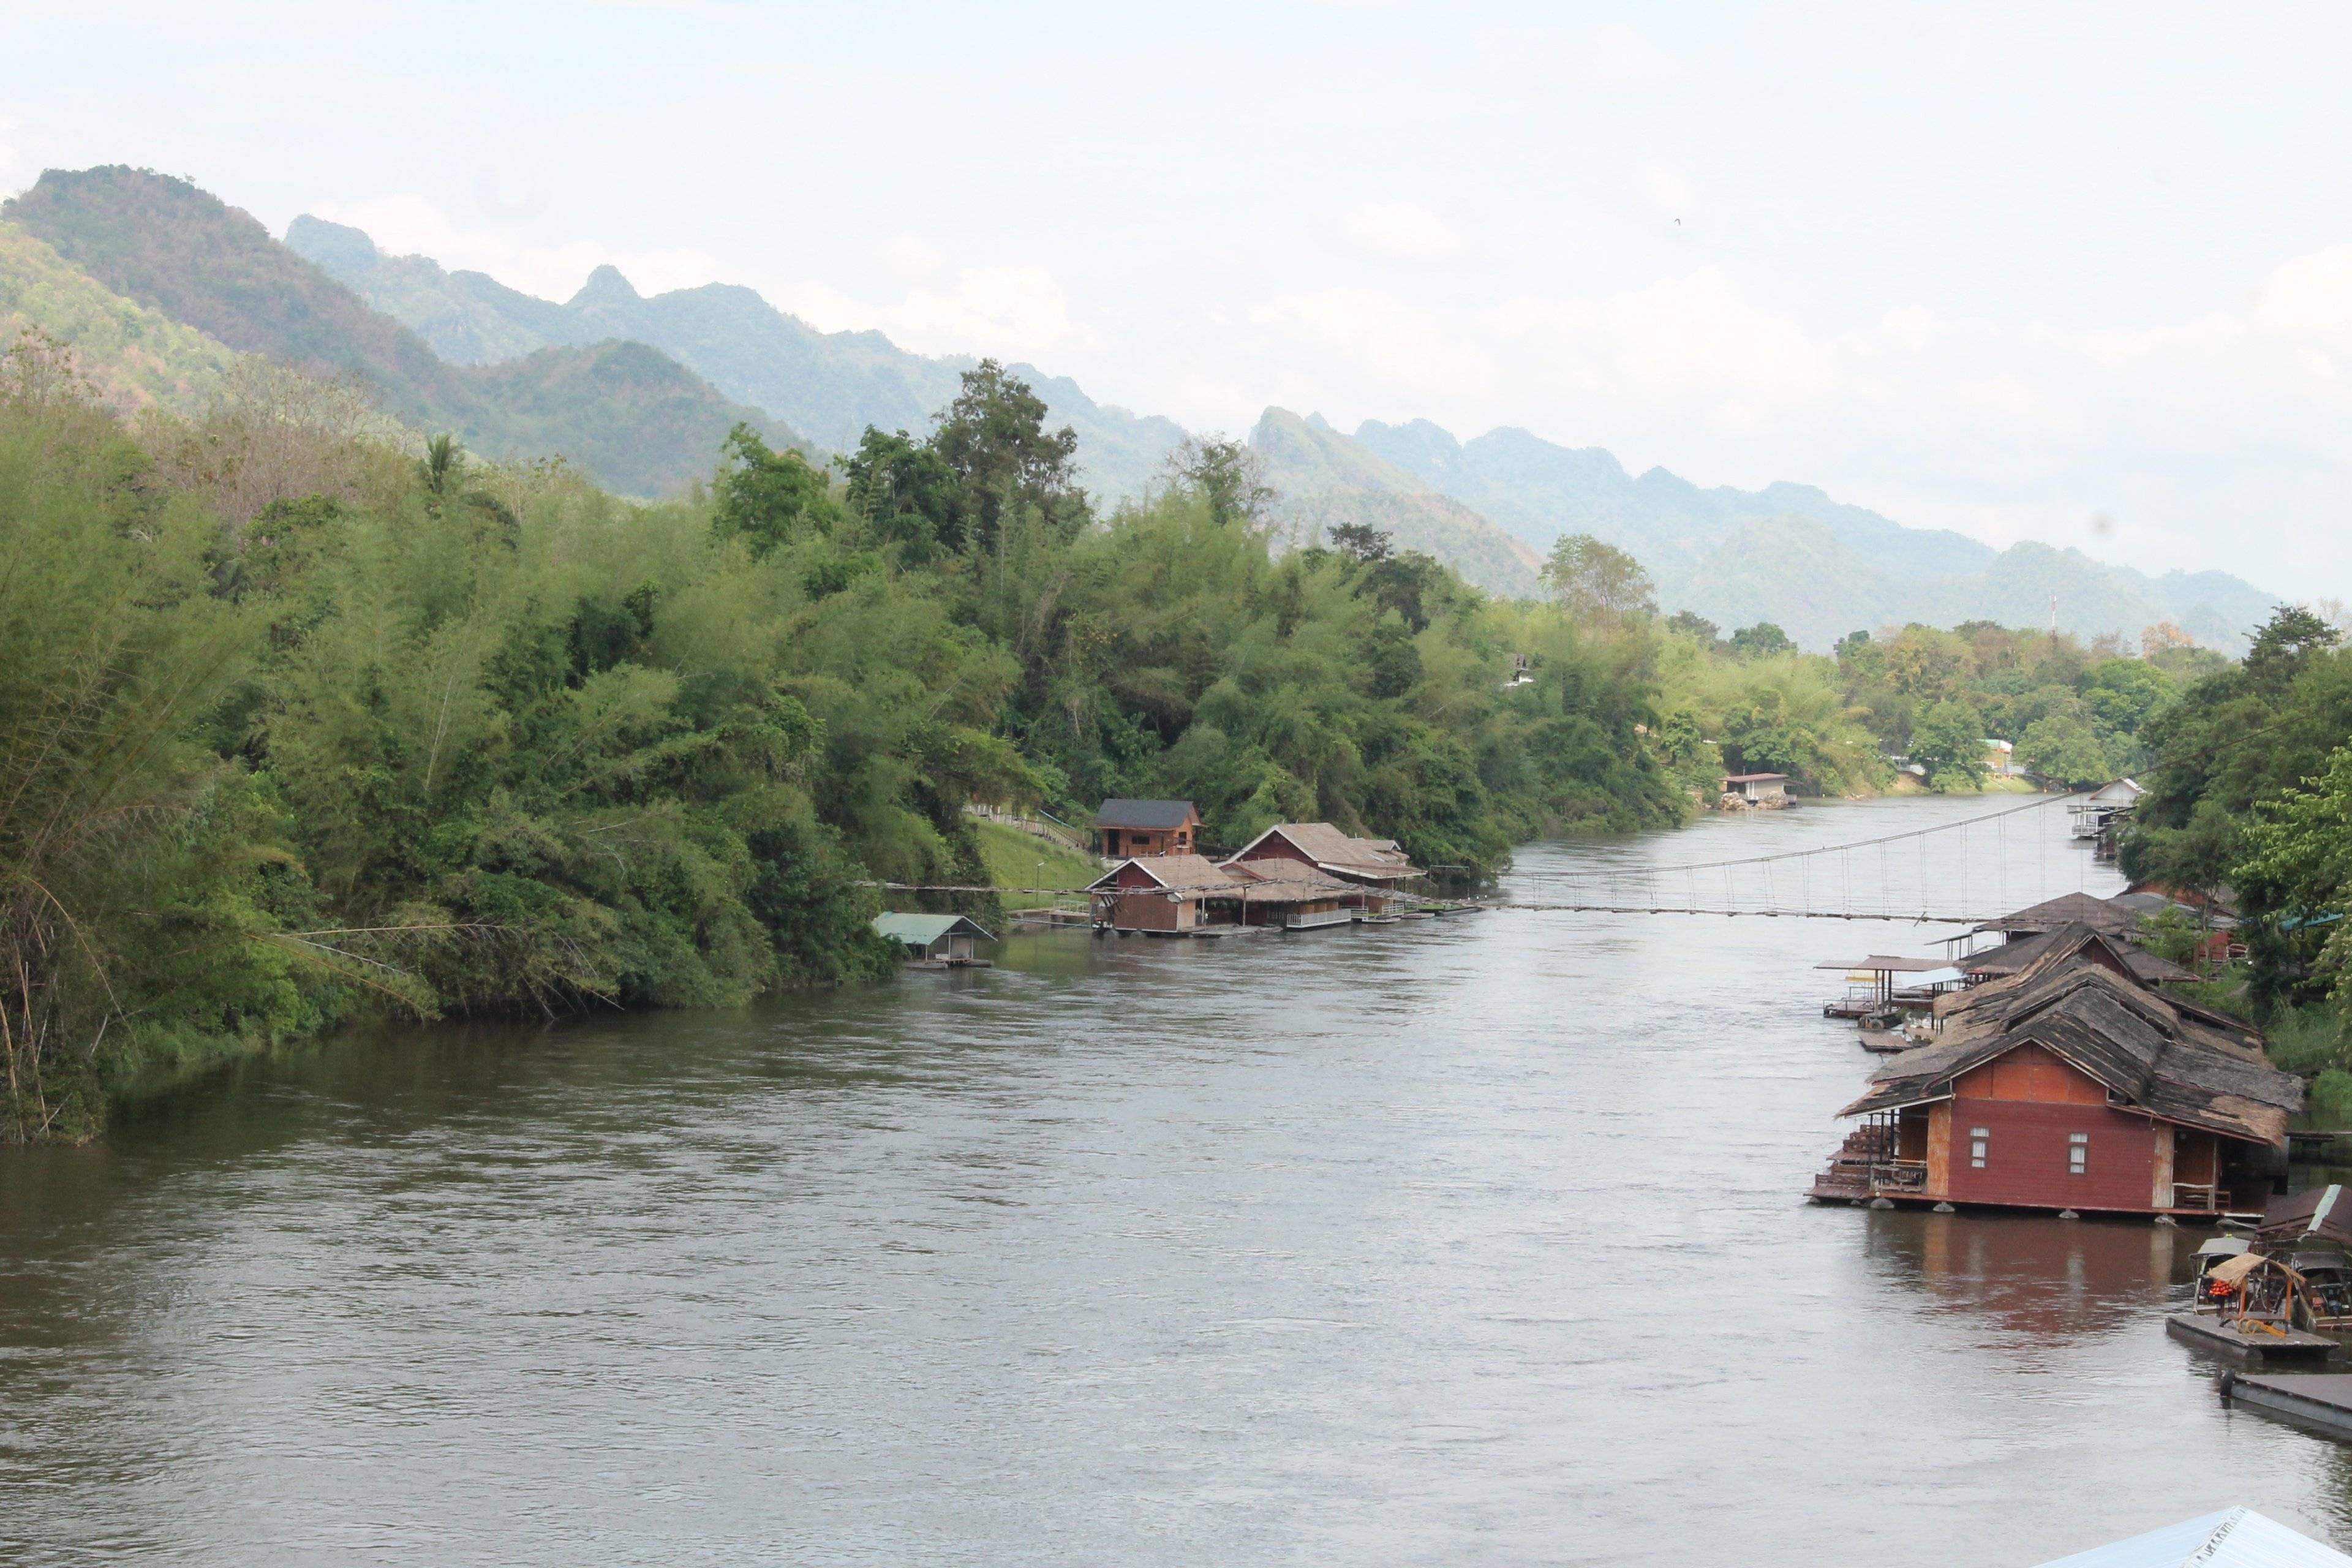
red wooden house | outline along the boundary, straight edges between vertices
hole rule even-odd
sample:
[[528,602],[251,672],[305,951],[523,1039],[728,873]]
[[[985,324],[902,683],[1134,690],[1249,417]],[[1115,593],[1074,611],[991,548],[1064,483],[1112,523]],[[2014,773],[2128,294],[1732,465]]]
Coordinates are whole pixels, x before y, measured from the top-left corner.
[[1097,928],[1158,934],[1190,934],[1206,926],[1241,924],[1242,895],[1248,879],[1206,858],[1190,853],[1156,855],[1127,859],[1088,886]]
[[1814,1198],[2130,1213],[2258,1212],[2284,1168],[2287,1116],[2303,1103],[2302,1080],[2269,1066],[2258,1030],[2153,986],[2136,974],[2131,948],[2110,936],[2079,924],[2058,932],[2025,971],[1939,1000],[1937,1041],[1892,1057],[1843,1115],[1865,1118],[1811,1190]]

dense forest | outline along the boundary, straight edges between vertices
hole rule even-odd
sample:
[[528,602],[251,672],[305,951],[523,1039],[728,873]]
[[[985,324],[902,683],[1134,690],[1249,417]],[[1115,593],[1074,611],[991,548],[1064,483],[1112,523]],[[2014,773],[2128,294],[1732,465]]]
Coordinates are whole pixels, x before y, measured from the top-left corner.
[[[1654,647],[1638,626],[1580,629],[1555,612],[1489,604],[1439,564],[1362,535],[1276,558],[1247,451],[1223,442],[1188,447],[1150,500],[1100,518],[1070,476],[1071,443],[1024,384],[983,364],[927,436],[872,431],[834,475],[739,426],[709,483],[665,505],[620,501],[562,464],[478,465],[448,437],[405,447],[359,401],[294,375],[242,377],[200,417],[109,413],[52,347],[27,338],[8,354],[0,398],[0,1026],[11,1136],[84,1136],[100,1123],[108,1086],[156,1063],[192,1062],[383,1007],[425,1015],[735,1004],[772,987],[882,975],[892,955],[868,933],[872,880],[985,883],[969,801],[1076,810],[1106,793],[1190,795],[1225,844],[1278,819],[1315,816],[1401,838],[1421,862],[1468,880],[1492,873],[1518,837],[1582,824],[1624,828],[1677,821],[1688,803],[1645,735]],[[1506,689],[1509,651],[1530,652],[1538,678]]]
[[2274,622],[2242,668],[2151,632],[2147,654],[1989,626],[1856,633],[1831,658],[1801,653],[1777,629],[1660,616],[1640,566],[1588,535],[1559,542],[1537,599],[1498,600],[1361,521],[1286,542],[1257,454],[1235,441],[1190,441],[1147,495],[1104,513],[1075,479],[1073,438],[1022,380],[983,362],[925,434],[874,429],[828,468],[738,425],[701,484],[660,504],[616,499],[561,461],[494,465],[386,422],[352,389],[245,363],[197,415],[110,409],[53,343],[25,337],[0,374],[0,1038],[8,1138],[89,1136],[116,1085],[378,1012],[552,1016],[587,1006],[728,1006],[775,988],[883,977],[895,958],[870,932],[877,881],[1004,886],[972,803],[1082,816],[1104,795],[1184,795],[1202,806],[1209,845],[1235,846],[1274,821],[1316,817],[1402,842],[1417,862],[1466,886],[1490,879],[1529,836],[1675,825],[1711,800],[1721,771],[1782,771],[1814,794],[1979,786],[1990,736],[2068,783],[2154,763],[2151,831],[2132,853],[2189,883],[2233,878],[2268,917],[2260,997],[2309,1003],[2336,971],[2341,862],[2298,847],[2342,818],[2352,682],[2323,622]]
[[2257,633],[2243,661],[2208,673],[2155,712],[2142,732],[2151,763],[2138,775],[2147,788],[2121,851],[2126,872],[2176,888],[2226,897],[2236,911],[2248,960],[2216,980],[2216,999],[2239,1007],[2271,1028],[2278,1065],[2316,1075],[2314,1107],[2332,1115],[2352,1111],[2352,941],[2345,918],[2352,898],[2352,651],[2342,647],[2342,628],[2307,609],[2286,606]]

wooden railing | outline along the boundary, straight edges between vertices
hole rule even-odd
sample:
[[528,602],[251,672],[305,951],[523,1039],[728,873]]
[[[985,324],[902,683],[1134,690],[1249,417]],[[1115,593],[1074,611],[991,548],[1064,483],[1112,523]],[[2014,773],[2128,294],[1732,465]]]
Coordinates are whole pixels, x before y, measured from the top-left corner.
[[2219,1213],[2220,1185],[2216,1183],[2197,1184],[2176,1181],[2173,1184],[2173,1207]]
[[1874,1163],[1871,1173],[1874,1185],[1906,1191],[1925,1191],[1928,1168],[1924,1161],[1890,1160]]

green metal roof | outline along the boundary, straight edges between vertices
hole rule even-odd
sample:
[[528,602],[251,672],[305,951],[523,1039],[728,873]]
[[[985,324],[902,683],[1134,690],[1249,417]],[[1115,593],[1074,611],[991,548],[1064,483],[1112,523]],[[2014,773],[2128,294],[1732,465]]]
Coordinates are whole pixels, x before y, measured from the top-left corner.
[[908,944],[927,947],[950,934],[959,934],[992,942],[993,936],[967,918],[960,915],[911,912],[886,912],[877,916],[871,925],[879,935]]

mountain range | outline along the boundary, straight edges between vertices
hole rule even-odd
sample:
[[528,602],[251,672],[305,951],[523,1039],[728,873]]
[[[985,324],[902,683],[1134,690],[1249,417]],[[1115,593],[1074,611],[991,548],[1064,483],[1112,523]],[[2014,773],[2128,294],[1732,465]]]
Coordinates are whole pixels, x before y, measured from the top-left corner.
[[117,165],[73,173],[47,171],[32,188],[0,206],[0,216],[113,294],[198,331],[236,352],[357,378],[373,389],[385,412],[409,424],[455,432],[475,448],[495,457],[568,456],[618,489],[643,496],[668,492],[708,475],[719,442],[739,420],[761,427],[772,441],[793,444],[800,437],[758,408],[730,400],[671,358],[640,343],[615,339],[533,353],[493,366],[452,364],[404,324],[372,309],[320,268],[278,242],[258,221],[186,182]]
[[2276,597],[2223,572],[2148,574],[2032,542],[2000,551],[1954,531],[1907,528],[1864,508],[1837,502],[1817,488],[1781,481],[1754,491],[1697,486],[1659,467],[1633,477],[1606,449],[1558,447],[1519,428],[1499,428],[1464,443],[1425,419],[1403,425],[1362,424],[1353,440],[1431,491],[1491,519],[1530,544],[1545,548],[1565,532],[1589,533],[1633,554],[1651,572],[1662,605],[1704,615],[1726,629],[1770,619],[1803,646],[1822,650],[1848,632],[1916,620],[1946,626],[1978,618],[2011,626],[2047,626],[2054,609],[2060,626],[2088,637],[2109,633],[2133,639],[2142,628],[2168,619],[2210,646],[2234,647],[2269,614]]
[[[972,359],[918,355],[877,331],[822,331],[740,286],[715,284],[642,296],[615,268],[598,267],[568,301],[547,300],[423,256],[386,256],[362,230],[305,215],[278,241],[256,219],[184,180],[114,166],[45,174],[0,209],[0,326],[35,326],[74,346],[92,378],[122,402],[200,405],[244,353],[352,377],[370,386],[384,411],[419,429],[452,430],[486,456],[525,458],[561,452],[622,493],[655,497],[708,477],[725,433],[740,420],[819,458],[852,448],[866,425],[920,433],[953,397]],[[2168,619],[2210,645],[2233,648],[2273,605],[2273,596],[2225,573],[2150,574],[2037,543],[1996,550],[1956,532],[1910,528],[1801,484],[1704,489],[1659,468],[1633,476],[1605,449],[1568,447],[1507,426],[1463,441],[1430,421],[1366,422],[1348,436],[1320,417],[1270,407],[1249,436],[1276,491],[1284,537],[1306,543],[1340,522],[1370,522],[1497,595],[1537,595],[1543,552],[1562,534],[1588,532],[1630,552],[1650,571],[1664,608],[1692,610],[1727,628],[1769,619],[1813,649],[1853,630],[1905,622],[2048,624],[2087,636],[2123,635]],[[1060,423],[1076,430],[1082,479],[1107,503],[1143,491],[1187,435],[1174,421],[1095,402],[1072,380],[1016,363]]]
[[[289,224],[284,242],[381,311],[407,325],[449,362],[478,365],[551,347],[617,339],[657,347],[707,379],[724,395],[767,410],[827,452],[852,451],[866,426],[921,433],[958,393],[961,374],[978,363],[971,358],[932,358],[900,350],[878,331],[824,332],[773,307],[750,288],[715,283],[643,297],[614,266],[598,266],[573,297],[562,304],[523,293],[475,270],[448,271],[425,256],[386,257],[364,231],[305,215]],[[1073,382],[1017,363],[1007,368],[1031,384],[1047,404],[1050,420],[1077,430],[1082,479],[1098,494],[1113,500],[1139,492],[1187,434],[1172,421],[1097,405]]]

